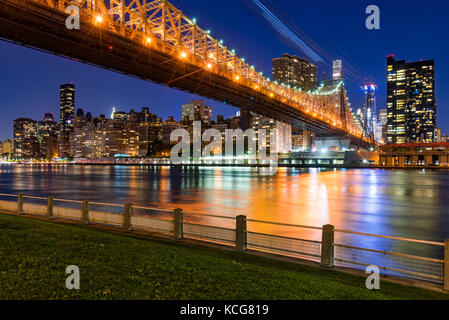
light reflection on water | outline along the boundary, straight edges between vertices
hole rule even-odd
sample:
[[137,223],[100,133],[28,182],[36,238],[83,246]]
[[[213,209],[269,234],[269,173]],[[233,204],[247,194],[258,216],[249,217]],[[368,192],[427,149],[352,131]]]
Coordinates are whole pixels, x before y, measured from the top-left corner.
[[[369,169],[339,170],[280,168],[276,176],[258,176],[257,169],[218,167],[191,168],[102,166],[0,165],[0,193],[13,193],[47,197],[52,195],[58,198],[77,200],[88,199],[92,201],[109,202],[122,204],[129,202],[142,206],[154,206],[171,209],[179,207],[186,211],[232,216],[243,214],[252,219],[313,226],[332,224],[337,228],[377,234],[389,235],[442,242],[449,237],[448,205],[449,201],[449,171],[373,170]],[[259,232],[268,232],[291,236],[305,235],[293,229],[250,223],[249,228]],[[390,247],[403,244],[387,244],[387,240],[371,239],[373,245]]]

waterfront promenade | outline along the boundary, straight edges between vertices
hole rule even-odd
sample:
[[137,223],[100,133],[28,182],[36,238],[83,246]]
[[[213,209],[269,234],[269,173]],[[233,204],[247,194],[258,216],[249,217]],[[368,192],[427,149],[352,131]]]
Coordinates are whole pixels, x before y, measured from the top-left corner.
[[[274,257],[281,256],[314,262],[323,268],[332,268],[336,266],[362,270],[368,266],[376,265],[383,274],[392,275],[434,284],[438,288],[449,290],[449,239],[444,243],[413,239],[402,238],[389,235],[376,235],[336,228],[332,225],[318,226],[296,225],[250,219],[242,215],[232,218],[224,216],[187,212],[179,208],[172,211],[155,208],[134,206],[130,203],[122,205],[63,199],[37,197],[21,195],[0,194],[10,200],[0,200],[0,211],[19,216],[42,217],[57,221],[69,221],[85,224],[100,225],[130,232],[135,231],[168,236],[176,240],[188,239],[230,247],[240,252],[252,251],[270,254]],[[377,238],[406,243],[412,246],[425,245],[444,249],[445,254],[439,259],[396,252],[388,252],[372,246],[372,240]],[[255,232],[251,224],[271,225],[280,230],[284,227],[296,228],[298,237],[290,237],[274,234]],[[363,247],[353,244],[338,235],[369,238]],[[90,209],[95,206],[114,208],[120,208],[124,211]],[[318,231],[319,237],[313,237],[309,231]],[[223,220],[231,227],[224,227],[222,222],[211,222]]]

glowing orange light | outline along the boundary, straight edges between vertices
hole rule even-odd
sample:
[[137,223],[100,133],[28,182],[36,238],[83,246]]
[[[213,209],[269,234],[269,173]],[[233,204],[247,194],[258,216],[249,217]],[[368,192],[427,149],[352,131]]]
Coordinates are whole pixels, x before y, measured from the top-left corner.
[[185,52],[181,52],[180,56],[183,60],[184,59],[187,57],[187,53]]
[[103,21],[103,17],[99,15],[97,15],[95,19],[96,19],[96,22],[101,23]]
[[235,78],[236,81],[239,81],[240,80],[240,76],[238,75],[236,75]]
[[207,69],[211,69],[212,68],[212,64],[210,63],[207,64]]
[[270,93],[270,97],[274,97],[274,94],[272,93]]
[[146,43],[150,44],[152,41],[152,40],[149,36],[146,40]]

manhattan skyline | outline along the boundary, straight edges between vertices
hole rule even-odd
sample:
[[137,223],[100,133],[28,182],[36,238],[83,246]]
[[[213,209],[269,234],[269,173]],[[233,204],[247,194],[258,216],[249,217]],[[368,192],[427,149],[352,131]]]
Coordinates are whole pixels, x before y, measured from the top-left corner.
[[[446,4],[422,7],[412,5],[418,1],[410,1],[407,7],[385,1],[377,1],[381,11],[381,30],[366,30],[365,25],[367,1],[340,4],[324,0],[319,7],[310,3],[293,3],[289,0],[269,4],[269,8],[294,30],[310,38],[334,59],[343,59],[343,69],[350,63],[351,69],[360,70],[360,75],[373,78],[378,85],[378,110],[386,107],[386,56],[393,53],[399,59],[412,60],[435,59],[438,126],[446,133],[449,125],[449,115],[444,114],[449,98],[449,86],[442,81],[449,68],[449,62],[443,57],[448,44],[437,39],[442,39],[445,29],[436,26],[443,25]],[[0,57],[4,63],[0,84],[3,99],[1,109],[3,115],[0,121],[0,139],[12,138],[11,120],[24,116],[40,120],[45,112],[58,113],[59,100],[58,91],[61,83],[74,82],[77,88],[77,100],[76,107],[91,111],[94,115],[103,114],[109,115],[114,105],[119,110],[139,109],[144,106],[164,118],[172,115],[179,120],[181,106],[197,96],[44,53],[4,42],[0,42]],[[181,0],[174,0],[173,4],[183,9],[186,15],[197,18],[200,26],[211,29],[214,36],[225,41],[229,48],[235,48],[239,56],[244,57],[260,71],[271,78],[271,60],[287,52],[311,59],[268,25],[265,19],[249,1],[216,1],[212,4],[202,0],[187,4]],[[363,106],[363,93],[356,78],[352,74],[346,83],[350,101],[354,110]],[[222,114],[228,117],[239,109],[206,99],[206,103],[214,108],[214,116]],[[324,70],[330,78],[331,65],[329,61],[317,62],[320,81]]]

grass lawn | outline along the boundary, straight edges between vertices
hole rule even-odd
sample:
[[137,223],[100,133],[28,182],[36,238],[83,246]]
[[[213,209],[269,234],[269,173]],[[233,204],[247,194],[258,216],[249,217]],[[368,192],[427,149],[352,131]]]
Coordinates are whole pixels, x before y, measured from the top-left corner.
[[[234,252],[161,241],[137,238],[79,226],[60,224],[20,217],[0,214],[0,299],[225,299],[448,299],[449,295],[381,281],[381,290],[371,292],[365,288],[365,278],[284,262]],[[65,270],[68,265],[76,265],[80,267],[81,290],[68,290],[65,286],[66,275]]]

